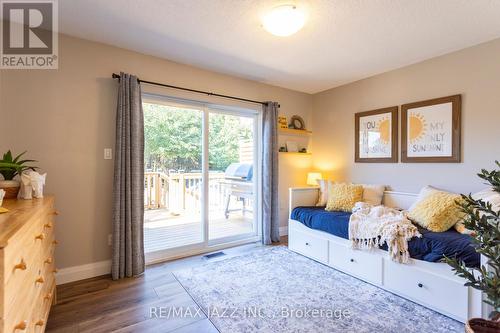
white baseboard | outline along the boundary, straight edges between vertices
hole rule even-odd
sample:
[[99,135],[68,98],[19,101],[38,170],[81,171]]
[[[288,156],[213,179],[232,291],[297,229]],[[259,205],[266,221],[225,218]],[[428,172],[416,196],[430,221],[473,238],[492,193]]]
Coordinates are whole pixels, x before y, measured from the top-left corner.
[[280,227],[279,229],[279,233],[280,237],[283,236],[289,235],[288,234],[288,226],[283,226],[285,227]]
[[76,281],[90,278],[103,275],[110,274],[111,270],[111,261],[109,260],[76,266],[60,269],[56,275],[56,284],[58,285]]
[[[103,275],[110,274],[111,270],[111,260],[107,260],[93,263],[76,266],[60,269],[56,275],[56,284],[58,285]],[[284,236],[288,235],[288,227],[284,226],[279,228],[279,235]]]

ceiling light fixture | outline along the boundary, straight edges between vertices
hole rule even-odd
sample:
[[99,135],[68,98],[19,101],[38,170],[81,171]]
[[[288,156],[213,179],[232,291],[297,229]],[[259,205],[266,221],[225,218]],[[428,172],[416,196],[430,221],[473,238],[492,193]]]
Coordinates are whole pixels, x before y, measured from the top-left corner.
[[305,14],[294,5],[281,5],[274,8],[262,18],[263,27],[270,33],[276,36],[284,37],[289,36],[297,32],[304,26],[305,22]]

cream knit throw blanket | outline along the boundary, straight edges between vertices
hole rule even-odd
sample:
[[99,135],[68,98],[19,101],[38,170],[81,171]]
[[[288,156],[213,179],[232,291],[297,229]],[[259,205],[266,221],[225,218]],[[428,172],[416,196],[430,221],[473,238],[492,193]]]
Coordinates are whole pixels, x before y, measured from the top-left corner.
[[405,213],[392,208],[381,206],[373,206],[363,202],[356,203],[349,221],[349,239],[353,248],[366,249],[377,248],[387,242],[389,255],[392,260],[402,263],[407,263],[410,257],[408,250],[408,240],[414,237],[422,237],[416,228],[407,218]]

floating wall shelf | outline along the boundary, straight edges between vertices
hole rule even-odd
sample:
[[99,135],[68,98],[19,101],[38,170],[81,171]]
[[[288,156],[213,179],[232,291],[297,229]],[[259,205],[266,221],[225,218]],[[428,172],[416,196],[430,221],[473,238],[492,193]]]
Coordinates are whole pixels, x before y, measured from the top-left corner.
[[283,135],[294,135],[305,136],[309,136],[313,133],[310,131],[306,130],[288,129],[283,128],[279,128],[279,133]]
[[299,155],[311,155],[311,153],[307,153],[293,152],[279,152],[280,154],[284,154]]

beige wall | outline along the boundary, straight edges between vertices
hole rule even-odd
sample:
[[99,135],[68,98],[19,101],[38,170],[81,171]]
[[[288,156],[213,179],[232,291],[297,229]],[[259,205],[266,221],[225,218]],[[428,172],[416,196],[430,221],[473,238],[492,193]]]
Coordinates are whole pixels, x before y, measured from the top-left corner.
[[[315,168],[328,172],[335,180],[387,184],[396,190],[416,192],[424,185],[429,184],[455,191],[467,192],[477,190],[483,187],[482,182],[474,175],[482,168],[494,168],[494,159],[500,159],[500,39],[379,75],[314,95],[313,100],[313,164]],[[354,113],[439,97],[447,96],[462,93],[462,150],[463,162],[458,164],[372,164],[354,163]]]
[[[429,184],[461,192],[473,191],[482,187],[481,183],[474,175],[481,167],[492,168],[494,159],[500,159],[500,40],[494,41],[340,87],[314,95],[310,95],[211,72],[110,46],[61,35],[60,44],[60,70],[20,70],[0,71],[0,153],[10,148],[16,152],[27,150],[48,175],[46,192],[56,194],[58,208],[61,212],[57,229],[57,236],[61,242],[56,255],[61,268],[110,259],[110,248],[107,244],[107,236],[110,232],[112,175],[113,161],[103,159],[103,148],[113,146],[117,84],[110,77],[112,72],[126,71],[147,79],[226,94],[238,95],[253,99],[280,101],[282,113],[289,117],[294,114],[301,115],[313,129],[313,156],[280,155],[281,226],[287,225],[288,186],[304,185],[306,172],[313,166],[338,180],[387,184],[396,190],[416,192],[422,185]],[[463,164],[354,164],[354,113],[362,111],[449,95],[458,93],[463,95],[463,130],[462,134]],[[169,95],[179,94],[171,90],[154,90]],[[207,99],[200,95],[182,96],[197,99]],[[282,136],[279,141],[283,143],[288,139]]]
[[[0,72],[0,153],[10,148],[15,152],[28,151],[28,156],[37,160],[43,171],[48,173],[46,192],[57,195],[57,206],[61,213],[57,227],[57,238],[61,241],[55,257],[60,268],[90,263],[110,259],[110,252],[107,237],[111,230],[111,207],[113,160],[103,160],[103,148],[113,146],[117,83],[111,79],[111,73],[123,71],[135,74],[145,79],[254,99],[279,101],[282,113],[289,115],[298,114],[309,120],[312,104],[312,96],[306,94],[219,74],[106,45],[64,36],[60,36],[59,70],[13,70]],[[287,158],[282,160],[280,182],[282,225],[286,225],[287,188],[295,184],[303,184],[305,179],[304,163],[295,168],[295,160]],[[176,94],[171,90],[162,90],[166,94]],[[205,98],[199,95],[191,95],[191,98]]]

